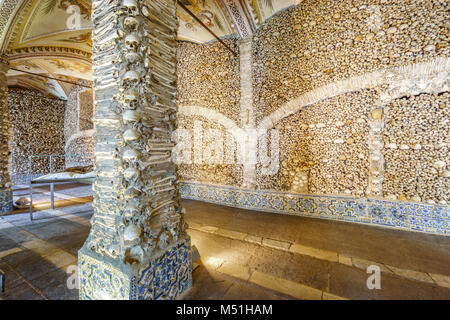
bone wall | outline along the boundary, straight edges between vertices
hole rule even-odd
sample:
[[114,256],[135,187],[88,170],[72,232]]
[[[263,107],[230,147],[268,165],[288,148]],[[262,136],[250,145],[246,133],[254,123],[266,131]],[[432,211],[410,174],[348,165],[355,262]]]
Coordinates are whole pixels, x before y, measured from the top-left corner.
[[66,143],[70,138],[70,137],[78,132],[78,120],[79,116],[78,107],[78,101],[79,101],[78,97],[81,92],[84,91],[84,88],[80,86],[73,86],[68,96],[67,104],[65,112],[64,125],[64,136]]
[[371,0],[367,1],[333,0],[305,0],[298,5],[277,14],[260,27],[253,37],[254,67],[254,103],[258,122],[285,103],[303,93],[308,92],[323,85],[384,68],[426,61],[438,56],[449,56],[449,50],[445,37],[447,8],[445,1],[435,0],[422,1],[410,0]]
[[386,123],[383,133],[383,141],[386,147],[384,151],[385,167],[385,177],[383,185],[383,190],[386,197],[396,196],[399,200],[429,201],[445,203],[449,201],[450,175],[448,159],[448,149],[450,141],[448,118],[450,120],[450,112],[448,105],[450,94],[447,92],[442,94],[421,94],[416,96],[399,98],[393,101],[387,106],[385,115]]
[[[180,41],[178,51],[178,104],[183,105],[197,105],[218,111],[227,117],[237,122],[239,121],[240,101],[239,57],[235,57],[225,48],[220,43],[216,42],[201,45]],[[238,52],[239,49],[235,39],[231,38],[224,41],[233,51]]]
[[10,188],[11,184],[10,178],[8,172],[8,149],[9,130],[8,103],[8,91],[6,73],[9,67],[9,62],[2,57],[0,57],[0,133],[0,166],[1,164],[0,173],[0,212],[8,212],[11,208],[11,204],[8,200],[11,194]]
[[[445,1],[433,0],[428,1],[398,0],[342,1],[332,0],[314,1],[306,0],[277,14],[265,22],[255,33],[252,40],[252,86],[253,104],[251,112],[255,117],[255,128],[267,130],[273,128],[279,131],[279,170],[273,175],[263,174],[261,163],[256,166],[256,188],[298,193],[362,197],[379,197],[395,200],[446,204],[449,200],[448,153],[448,74],[450,70],[449,49],[446,38],[448,8]],[[181,166],[182,177],[186,181],[206,183],[209,175],[210,183],[242,186],[242,176],[220,180],[215,170],[199,172],[206,166],[199,165],[190,171]],[[209,107],[222,114],[222,116],[203,111],[190,115],[191,123],[202,116],[213,120],[218,119],[224,123],[225,116],[240,126],[239,109],[233,105],[229,108]],[[212,89],[204,85],[201,92],[195,84],[200,83],[201,76],[179,88],[179,96],[188,96],[194,93],[208,97]],[[199,62],[195,54],[183,53],[185,67]],[[219,81],[226,83],[230,80],[219,77]],[[247,92],[241,92],[239,96],[248,96]],[[193,50],[194,45],[183,49]],[[258,148],[264,147],[260,141]],[[236,175],[243,171],[235,170]]]
[[[60,155],[64,154],[64,134],[63,130],[64,124],[65,101],[49,97],[35,90],[27,90],[15,88],[9,88],[8,97],[8,109],[10,126],[9,149],[10,153],[9,160],[9,170],[12,181],[16,183],[25,182],[29,169],[29,157],[32,155]],[[50,163],[48,157],[33,159],[32,172],[34,174],[48,173]],[[64,160],[55,158],[53,166],[54,171],[64,168]]]
[[93,115],[94,111],[93,100],[93,94],[91,89],[86,89],[78,94],[78,98],[79,114],[78,127],[79,131],[92,130],[93,128]]
[[86,131],[73,135],[70,140],[65,144],[65,149],[66,168],[81,166],[88,166],[93,165],[94,143],[93,136],[94,130],[86,130]]
[[[203,183],[209,183],[221,185],[242,185],[242,166],[235,164],[236,157],[234,148],[228,144],[232,138],[224,127],[202,116],[191,117],[184,115],[179,115],[178,118],[179,127],[186,131],[183,139],[190,138],[190,142],[197,142],[201,138],[201,148],[196,148],[190,144],[185,145],[180,152],[188,152],[183,156],[185,157],[178,165],[178,176],[181,181],[193,181]],[[180,144],[185,141],[179,140]]]
[[374,90],[348,93],[340,96],[331,98],[305,107],[293,115],[284,119],[274,127],[280,132],[280,170],[273,176],[257,174],[260,189],[280,190],[303,193],[338,194],[343,193],[356,196],[363,196],[367,187],[368,171],[368,152],[367,137],[369,129],[368,123],[369,105],[374,99]]
[[[200,107],[205,111],[214,111],[235,124],[240,122],[240,74],[239,57],[235,57],[225,48],[217,42],[202,45],[184,42],[180,42],[178,49],[178,105],[192,110],[196,107]],[[201,116],[190,116],[179,114],[178,121],[178,128],[186,129],[186,133],[191,140],[191,158],[178,164],[178,173],[181,180],[226,185],[242,185],[242,166],[227,160],[225,156],[235,151],[227,149],[227,130],[223,125],[212,119],[203,111]],[[200,142],[204,148],[216,143],[220,143],[222,152],[219,163],[214,163],[203,151],[194,153],[194,143]],[[239,47],[235,38],[224,40],[235,52],[239,52]],[[219,130],[222,141],[217,141],[211,130]],[[201,128],[201,132],[194,130],[194,121]]]
[[[449,49],[445,42],[445,15],[447,10],[443,1],[373,1],[304,1],[298,6],[285,10],[262,25],[253,37],[253,63],[254,105],[257,124],[267,126],[273,124],[280,132],[280,171],[274,176],[258,176],[258,188],[305,193],[380,197],[443,204],[449,201],[448,161],[445,156],[448,150],[448,95],[442,94],[449,89],[444,80],[448,75],[448,63],[440,58],[449,57]],[[416,87],[407,94],[413,96],[382,104],[381,97],[390,95],[391,88],[399,77]],[[441,93],[420,95],[421,90],[428,92],[429,77],[442,80],[431,91]],[[401,71],[404,66],[410,66],[411,76]],[[437,72],[426,72],[435,66]],[[414,146],[427,143],[427,148]],[[419,67],[422,62],[429,67]]]
[[[75,85],[69,94],[65,113],[64,126],[65,147],[66,163],[66,167],[93,165],[94,142],[93,133],[94,133],[93,122],[93,116],[94,110],[92,89]],[[92,83],[85,80],[79,80],[77,83],[90,86]]]
[[[64,133],[65,145],[66,167],[87,166],[93,164],[94,144],[94,128],[93,124],[94,104],[92,89],[76,85],[71,88],[68,98],[64,121]],[[92,85],[92,81],[80,80],[77,82],[86,86]]]

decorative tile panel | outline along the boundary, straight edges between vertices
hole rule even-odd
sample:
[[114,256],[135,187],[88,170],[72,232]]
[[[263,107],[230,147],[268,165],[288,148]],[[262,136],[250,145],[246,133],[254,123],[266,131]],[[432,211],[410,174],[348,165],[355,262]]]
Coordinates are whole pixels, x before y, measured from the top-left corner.
[[79,279],[80,289],[79,294],[80,300],[127,300],[130,295],[130,288],[132,280],[124,273],[110,263],[104,260],[97,259],[80,251],[78,264],[79,266]]
[[186,239],[177,243],[164,253],[156,258],[146,267],[139,271],[133,269],[130,265],[126,265],[121,262],[112,260],[108,261],[103,257],[97,258],[84,248],[79,251],[79,266],[80,300],[168,300],[177,298],[192,286],[192,260],[190,248],[190,240]]
[[13,197],[12,190],[10,189],[4,189],[0,190],[0,215],[3,213],[7,213],[12,211],[13,209]]
[[133,300],[161,300],[174,299],[192,286],[191,252],[189,243],[180,243],[173,247],[141,272],[135,281],[136,283],[136,297],[132,297]]
[[226,186],[206,185],[188,182],[182,182],[179,187],[183,198],[202,201],[246,209],[294,215],[361,223],[412,231],[418,231],[435,234],[450,235],[449,218],[449,206],[375,199],[356,198],[352,197],[299,194],[265,190],[249,190]]

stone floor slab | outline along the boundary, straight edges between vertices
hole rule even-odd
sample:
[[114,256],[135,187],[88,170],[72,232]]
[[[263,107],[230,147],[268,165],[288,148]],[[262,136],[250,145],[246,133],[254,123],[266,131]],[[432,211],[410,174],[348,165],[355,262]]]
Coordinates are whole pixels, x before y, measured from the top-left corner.
[[432,278],[426,273],[417,271],[402,269],[390,266],[388,267],[396,274],[403,277],[423,282],[434,283]]
[[275,240],[276,239],[263,238],[262,243],[264,245],[273,248],[288,251],[291,246],[291,243],[283,241]]
[[374,265],[379,267],[381,271],[381,272],[388,273],[393,273],[393,272],[390,267],[385,266],[384,264],[359,258],[353,257],[351,258],[352,262],[352,265],[358,268],[363,270],[367,270],[368,267]]
[[338,262],[346,265],[351,266],[353,265],[351,257],[344,255],[338,254]]
[[338,262],[338,254],[335,252],[314,248],[306,246],[296,243],[295,243],[290,247],[290,251],[296,253],[304,255],[307,255],[316,258],[326,260],[333,262]]
[[322,300],[349,300],[347,299],[327,292],[323,292]]
[[263,238],[258,236],[251,235],[247,235],[244,240],[248,242],[257,244],[262,245]]
[[197,230],[204,232],[210,233],[214,233],[219,229],[218,227],[208,226],[202,226]]
[[23,249],[19,247],[14,247],[14,248],[7,250],[1,251],[0,254],[0,259],[8,256],[12,254],[17,253],[23,251]]
[[434,281],[440,286],[445,287],[450,289],[450,277],[442,275],[436,274],[430,273],[432,274],[429,274]]
[[233,263],[225,262],[217,269],[217,271],[228,275],[237,278],[247,281],[250,277],[251,273],[249,268],[238,264]]
[[219,228],[216,232],[215,230],[215,234],[225,237],[237,240],[244,240],[247,235],[247,234],[231,230]]
[[289,295],[298,299],[305,300],[322,300],[322,291],[317,289],[313,288],[291,281],[275,277],[271,275],[267,274],[257,271],[252,273],[249,281],[263,287],[268,288],[281,293]]

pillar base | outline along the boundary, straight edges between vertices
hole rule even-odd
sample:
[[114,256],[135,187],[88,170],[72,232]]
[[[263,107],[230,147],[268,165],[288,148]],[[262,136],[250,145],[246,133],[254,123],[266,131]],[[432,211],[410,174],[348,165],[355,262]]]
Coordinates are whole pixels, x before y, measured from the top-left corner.
[[101,256],[91,251],[84,246],[79,252],[78,264],[80,289],[79,294],[80,300],[172,300],[178,298],[192,287],[192,262],[189,238],[184,238],[154,257],[147,266],[132,266],[116,260]]
[[10,212],[13,211],[13,194],[12,189],[8,188],[4,189],[0,189],[0,215],[2,215]]

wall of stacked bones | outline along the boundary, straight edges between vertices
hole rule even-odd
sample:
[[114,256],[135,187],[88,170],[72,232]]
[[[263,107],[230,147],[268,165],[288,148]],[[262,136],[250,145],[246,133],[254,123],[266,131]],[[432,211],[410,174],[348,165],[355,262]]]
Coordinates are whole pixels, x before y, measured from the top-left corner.
[[[274,16],[257,29],[252,41],[253,109],[257,128],[269,117],[299,97],[314,93],[323,86],[334,84],[336,88],[316,101],[298,106],[298,110],[280,118],[273,126],[280,134],[280,168],[276,174],[264,176],[256,166],[256,188],[300,193],[346,195],[361,197],[372,196],[369,180],[374,170],[370,164],[371,145],[370,141],[371,121],[378,119],[383,122],[380,138],[382,143],[381,154],[384,160],[380,195],[384,198],[434,203],[448,203],[450,191],[448,154],[449,140],[448,86],[434,92],[416,92],[394,96],[380,110],[375,107],[391,86],[389,78],[376,85],[342,90],[345,81],[355,77],[370,77],[371,73],[392,68],[435,61],[449,57],[449,48],[444,37],[447,29],[445,1],[383,0],[355,1],[317,1],[307,0]],[[88,154],[93,152],[92,125],[90,118],[93,112],[91,93],[78,85],[71,91],[65,111],[64,102],[46,97],[35,91],[10,89],[9,99],[11,130],[11,175],[28,173],[28,155],[33,154],[55,153]],[[180,42],[178,56],[178,105],[184,107],[195,106],[214,111],[240,125],[240,74],[239,57],[235,57],[217,42],[203,45]],[[212,164],[201,158],[192,147],[190,163],[180,163],[178,172],[180,180],[214,184],[239,186],[243,184],[243,169],[241,164]],[[226,143],[230,137],[224,125],[212,120],[206,111],[204,115],[179,115],[178,126],[190,132],[191,138],[195,135],[195,123],[200,123],[203,147],[218,143],[214,136],[207,136],[211,129],[218,130]],[[239,54],[239,40],[231,38],[224,41]],[[225,155],[233,153],[225,142],[223,148]],[[82,161],[73,161],[69,166],[87,164]],[[40,144],[42,137],[51,143]],[[54,126],[54,130],[45,130]]]
[[[63,131],[64,123],[65,101],[49,97],[36,90],[27,90],[15,88],[9,88],[8,93],[8,105],[10,129],[9,146],[10,155],[9,158],[9,170],[12,181],[18,183],[26,181],[26,177],[29,171],[29,159],[31,155],[37,155],[64,154],[64,135]],[[48,157],[42,157],[40,158],[34,158],[32,164],[32,172],[36,174],[41,173],[48,173],[50,163]],[[53,166],[53,170],[58,170],[64,167],[64,161],[61,159],[55,159]]]
[[[66,167],[87,166],[93,164],[94,143],[93,136],[93,118],[94,110],[92,89],[81,86],[73,86],[69,94],[65,113],[64,124],[65,153],[66,157]],[[79,80],[79,84],[89,86],[93,83],[83,80]]]
[[[259,27],[252,39],[253,108],[257,127],[291,102],[302,97],[321,96],[317,100],[297,106],[297,110],[279,118],[272,126],[280,132],[280,169],[275,175],[262,175],[258,166],[256,172],[257,182],[255,188],[314,194],[347,195],[358,197],[380,196],[385,198],[433,203],[448,203],[450,190],[448,149],[449,145],[449,99],[447,73],[437,74],[437,85],[423,91],[420,84],[434,79],[416,77],[407,84],[415,90],[399,90],[389,98],[395,79],[389,72],[384,73],[382,81],[373,81],[376,85],[357,85],[358,80],[353,81],[350,90],[348,79],[363,78],[370,80],[376,72],[428,62],[437,69],[448,69],[449,48],[445,38],[449,26],[445,18],[449,11],[446,1],[387,0],[343,1],[305,0],[298,5],[278,13]],[[179,49],[179,78],[178,97],[180,106],[199,106],[219,112],[239,125],[240,106],[239,61],[217,43],[200,45],[181,43]],[[181,164],[179,171],[181,180],[224,185],[239,185],[243,182],[241,165],[214,165],[200,164]],[[179,127],[192,129],[195,121],[202,121],[203,127],[224,128],[200,115],[188,116],[180,115]],[[380,123],[378,135],[382,147],[373,147],[372,139],[373,122]],[[377,148],[382,159],[382,170],[371,165],[371,154],[375,154]],[[380,178],[380,187],[375,191],[371,189],[370,182]],[[238,42],[230,38],[227,43],[238,52]],[[328,85],[328,90],[319,94],[320,88]],[[388,101],[380,106],[380,100]]]
[[[15,88],[9,88],[8,95],[8,104],[10,128],[9,148],[10,152],[9,163],[10,178],[16,183],[26,183],[30,168],[30,156],[55,155],[53,159],[52,170],[56,172],[68,167],[91,165],[93,157],[88,156],[93,154],[94,148],[92,115],[93,117],[93,107],[92,90],[81,86],[74,86],[69,95],[67,102],[59,99],[50,97],[38,91]],[[50,171],[50,157],[33,157],[31,165],[31,173],[35,175],[45,174]],[[89,81],[82,81],[84,85],[89,85]]]
[[[240,88],[239,57],[235,57],[220,44],[216,43],[200,45],[180,41],[178,51],[178,106],[200,106],[206,109],[216,111],[238,123],[240,110]],[[180,180],[229,185],[240,185],[242,181],[242,169],[240,165],[222,163],[218,164],[211,164],[201,159],[196,153],[192,144],[192,150],[189,164],[184,161],[179,164],[178,172]],[[215,129],[220,131],[225,140],[228,134],[224,126],[211,120],[206,116],[199,116],[195,117],[178,114],[178,128],[189,129],[192,142],[194,138],[194,122],[197,121],[201,123],[203,141],[202,142],[203,147],[218,143],[213,138],[207,134],[209,129]],[[235,51],[239,51],[236,39],[225,39],[226,44]],[[197,130],[196,135],[201,134]],[[226,146],[222,146],[225,152]]]

